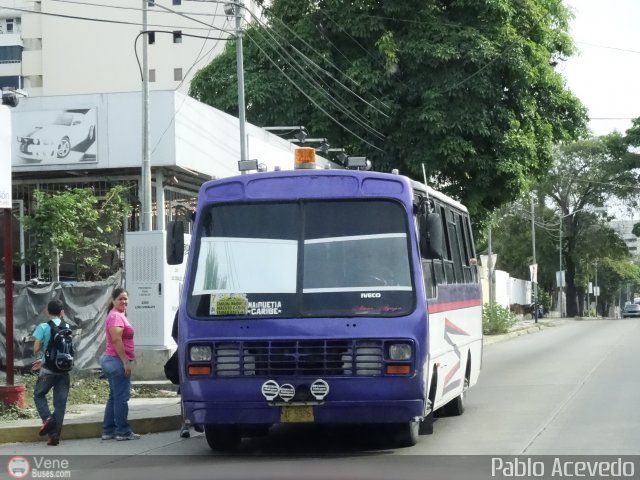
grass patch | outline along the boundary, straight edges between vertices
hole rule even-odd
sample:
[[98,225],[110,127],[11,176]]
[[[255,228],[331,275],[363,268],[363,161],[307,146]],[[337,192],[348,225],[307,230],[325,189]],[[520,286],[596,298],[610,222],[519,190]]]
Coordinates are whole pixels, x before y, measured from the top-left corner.
[[490,335],[502,334],[507,333],[512,326],[516,323],[517,318],[509,309],[498,304],[494,303],[495,304],[484,304],[483,311],[483,334]]

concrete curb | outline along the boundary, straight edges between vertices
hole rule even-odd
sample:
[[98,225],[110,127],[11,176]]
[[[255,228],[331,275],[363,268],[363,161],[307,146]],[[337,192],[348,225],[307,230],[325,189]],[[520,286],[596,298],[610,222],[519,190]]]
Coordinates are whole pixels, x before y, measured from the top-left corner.
[[569,320],[563,319],[560,319],[552,321],[544,320],[539,322],[539,323],[526,326],[517,326],[511,331],[505,334],[497,335],[483,335],[483,345],[485,346],[504,341],[516,337],[532,333],[536,333],[547,328],[551,328],[565,324]]
[[[133,431],[140,434],[155,433],[167,431],[176,430],[180,428],[182,420],[180,415],[149,418],[130,419],[129,422]],[[97,422],[78,423],[65,423],[60,437],[64,440],[93,438],[100,439],[102,432],[102,422]],[[16,427],[0,429],[2,436],[0,444],[6,443],[46,441],[47,437],[38,435],[39,426],[16,426]]]

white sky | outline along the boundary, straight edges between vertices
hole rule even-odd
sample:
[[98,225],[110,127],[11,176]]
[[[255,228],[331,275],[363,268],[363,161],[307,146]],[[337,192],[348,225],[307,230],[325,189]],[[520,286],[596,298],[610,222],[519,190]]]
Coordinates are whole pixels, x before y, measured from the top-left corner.
[[591,119],[590,127],[594,134],[601,135],[617,130],[622,133],[631,126],[631,118],[640,117],[640,0],[564,0],[565,4],[573,11],[575,18],[571,24],[571,32],[578,51],[573,57],[558,66],[559,71],[565,76],[568,86],[587,108]]

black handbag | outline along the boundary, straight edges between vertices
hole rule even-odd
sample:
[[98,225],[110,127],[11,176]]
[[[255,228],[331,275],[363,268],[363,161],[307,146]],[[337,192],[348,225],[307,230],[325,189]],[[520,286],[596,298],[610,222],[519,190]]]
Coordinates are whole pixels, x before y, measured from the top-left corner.
[[164,366],[164,370],[166,378],[173,384],[179,384],[179,371],[178,352],[177,349],[167,361]]

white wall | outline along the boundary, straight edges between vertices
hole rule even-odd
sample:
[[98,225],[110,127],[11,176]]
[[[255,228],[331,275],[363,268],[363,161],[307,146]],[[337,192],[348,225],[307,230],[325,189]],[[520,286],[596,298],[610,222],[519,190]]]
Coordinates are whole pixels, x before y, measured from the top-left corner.
[[[508,307],[512,305],[522,305],[527,306],[531,304],[532,298],[532,285],[530,281],[526,280],[511,278],[508,272],[498,270],[494,270],[495,284],[495,299],[496,303],[504,307]],[[489,303],[489,287],[487,271],[487,267],[478,266],[482,285],[483,303]]]

